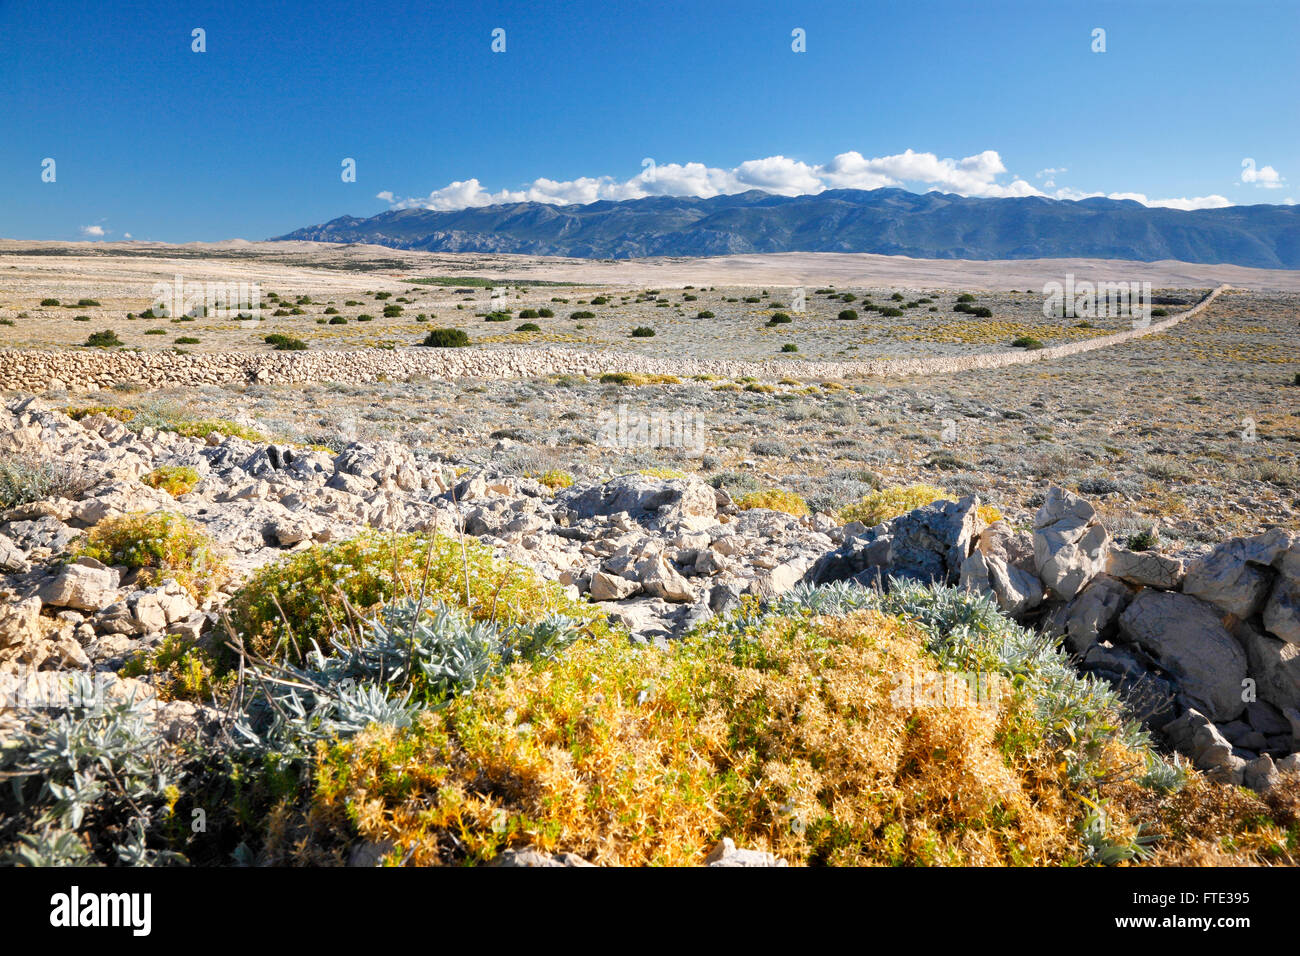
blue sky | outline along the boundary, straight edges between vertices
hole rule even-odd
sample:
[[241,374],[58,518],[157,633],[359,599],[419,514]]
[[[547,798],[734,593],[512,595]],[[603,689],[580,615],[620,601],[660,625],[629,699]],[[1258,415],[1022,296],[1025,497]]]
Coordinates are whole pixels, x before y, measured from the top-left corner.
[[[520,197],[567,200],[677,192],[707,193],[759,186],[780,192],[889,184],[970,194],[1129,195],[1193,205],[1290,201],[1300,190],[1300,2],[1129,0],[1125,2],[769,2],[339,2],[217,3],[161,2],[0,2],[0,236],[43,239],[126,238],[184,241],[269,237],[345,214],[369,216],[398,204],[446,207]],[[206,53],[191,52],[191,30],[206,30]],[[357,182],[341,181],[341,162],[356,159]],[[506,52],[491,52],[491,31],[506,30]],[[806,30],[806,53],[791,51],[794,28]],[[1105,29],[1106,53],[1092,52],[1094,28]],[[55,159],[55,182],[41,181],[45,158]]]

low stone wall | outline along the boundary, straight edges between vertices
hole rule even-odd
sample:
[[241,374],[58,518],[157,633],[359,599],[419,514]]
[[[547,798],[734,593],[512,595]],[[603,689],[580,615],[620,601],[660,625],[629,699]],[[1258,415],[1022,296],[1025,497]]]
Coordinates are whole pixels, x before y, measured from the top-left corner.
[[758,362],[698,359],[670,359],[623,353],[596,353],[558,347],[520,347],[436,349],[418,347],[386,350],[197,353],[0,349],[0,389],[39,392],[48,390],[91,391],[126,383],[151,389],[173,386],[268,384],[295,384],[311,382],[367,383],[386,378],[521,378],[560,374],[597,375],[612,372],[689,375],[706,374],[728,377],[842,379],[954,373],[1053,360],[1123,343],[1166,330],[1202,311],[1230,286],[1222,284],[1191,309],[1141,328],[1047,348],[971,355],[871,361],[804,362],[781,360]]

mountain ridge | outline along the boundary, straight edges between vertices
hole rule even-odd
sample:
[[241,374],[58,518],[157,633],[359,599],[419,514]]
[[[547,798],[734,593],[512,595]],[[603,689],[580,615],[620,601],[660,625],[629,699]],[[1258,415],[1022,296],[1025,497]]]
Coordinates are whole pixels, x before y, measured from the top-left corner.
[[658,197],[568,205],[522,202],[447,211],[395,209],[366,218],[347,215],[273,238],[346,243],[364,242],[402,249],[438,252],[504,253],[607,259],[677,256],[691,257],[782,252],[868,253],[930,259],[1098,258],[1236,265],[1273,269],[1300,269],[1300,207],[1263,204],[1188,211],[1143,206],[1139,202],[1096,197],[1077,201],[1030,197],[987,199],[889,188],[869,191],[842,189],[789,198],[756,190],[718,197]]

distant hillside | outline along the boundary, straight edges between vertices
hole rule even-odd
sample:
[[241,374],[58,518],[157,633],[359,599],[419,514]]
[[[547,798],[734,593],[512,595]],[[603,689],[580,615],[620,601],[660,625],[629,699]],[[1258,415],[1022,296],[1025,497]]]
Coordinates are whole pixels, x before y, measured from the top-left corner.
[[1072,201],[1031,198],[977,199],[937,193],[919,194],[897,189],[827,191],[813,196],[783,197],[757,191],[708,199],[669,197],[561,206],[527,202],[443,212],[418,209],[390,211],[365,219],[347,216],[285,234],[277,239],[379,244],[395,248],[442,252],[510,253],[588,258],[629,258],[651,256],[701,256],[785,252],[854,252],[946,259],[1098,258],[1224,264],[1276,269],[1300,269],[1300,207],[1258,205],[1186,212],[1100,198]]

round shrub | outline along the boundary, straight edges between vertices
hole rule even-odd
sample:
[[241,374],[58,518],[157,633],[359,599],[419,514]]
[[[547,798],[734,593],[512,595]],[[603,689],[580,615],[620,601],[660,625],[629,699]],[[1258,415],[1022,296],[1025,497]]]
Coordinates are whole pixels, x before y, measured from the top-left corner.
[[103,330],[105,331],[94,332],[89,335],[85,344],[88,347],[107,348],[120,346],[124,344],[112,330]]
[[525,322],[518,326],[515,331],[520,332],[540,332],[540,326],[533,322]]
[[656,334],[655,330],[649,327],[644,326],[640,326],[633,329],[630,336],[639,338],[650,337],[654,337]]
[[781,352],[789,353],[798,352],[798,346],[793,343],[787,343],[781,346]]
[[838,319],[843,320],[857,320],[859,316],[857,311],[852,309],[846,309],[840,311],[837,316]]
[[[262,568],[244,585],[231,604],[234,627],[257,653],[270,657],[292,656],[294,646],[306,649],[315,641],[327,648],[336,623],[350,620],[351,609],[364,613],[397,596],[425,594],[429,609],[440,601],[460,607],[477,620],[493,620],[503,624],[540,622],[553,614],[565,614],[592,636],[607,636],[611,633],[604,614],[591,603],[569,598],[561,584],[545,581],[530,569],[494,557],[491,548],[475,540],[411,534],[396,536],[371,530],[354,539],[315,547]],[[292,630],[293,641],[284,640]]]
[[445,348],[454,347],[464,347],[470,345],[469,337],[464,330],[456,328],[436,328],[430,330],[424,339],[420,344],[424,346]]

